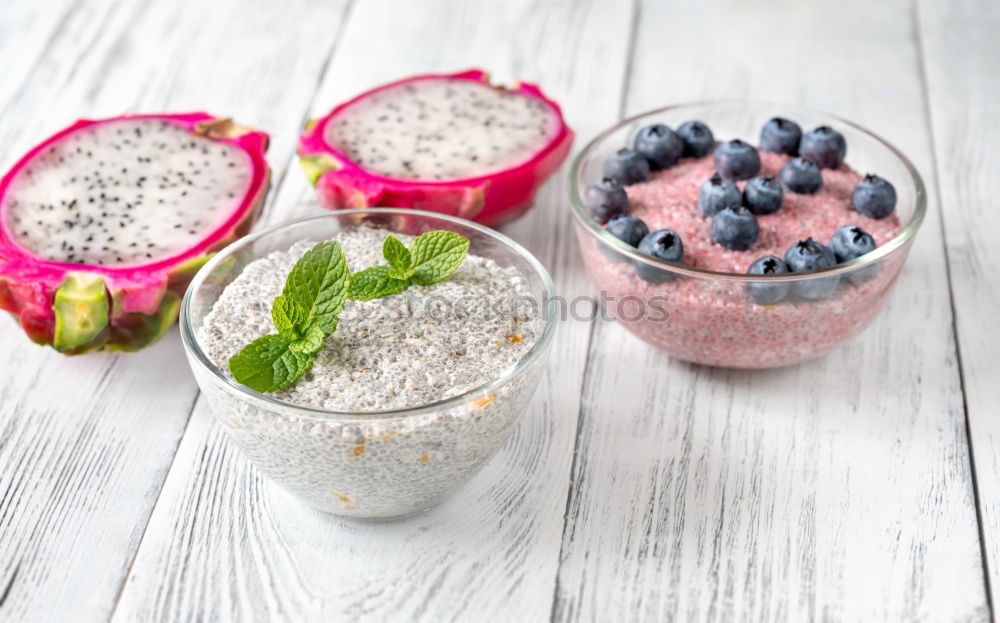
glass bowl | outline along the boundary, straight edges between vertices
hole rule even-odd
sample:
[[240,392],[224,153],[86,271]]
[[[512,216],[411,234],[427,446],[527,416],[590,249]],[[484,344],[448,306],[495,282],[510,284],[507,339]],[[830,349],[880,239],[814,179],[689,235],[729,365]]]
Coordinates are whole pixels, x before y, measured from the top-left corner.
[[[926,212],[926,195],[922,180],[910,161],[887,141],[849,121],[801,106],[751,101],[714,101],[669,106],[632,117],[597,135],[573,162],[570,178],[570,197],[580,251],[590,280],[599,290],[604,312],[644,340],[685,361],[714,366],[740,368],[769,368],[799,363],[829,351],[865,329],[884,306]],[[777,114],[798,122],[804,131],[826,124],[843,133],[848,145],[846,163],[856,171],[876,173],[894,184],[898,197],[896,210],[902,227],[897,235],[868,254],[833,267],[805,274],[755,278],[743,274],[718,272],[673,264],[641,253],[606,232],[589,214],[581,199],[585,188],[602,178],[601,166],[606,157],[630,143],[639,127],[661,122],[673,128],[693,118],[708,124],[718,141],[739,138],[756,144],[763,123]],[[790,300],[771,305],[756,305],[748,295],[748,289],[787,282],[791,292],[834,290],[832,296],[819,300]],[[648,280],[637,277],[637,266]],[[747,264],[757,257],[749,254]]]
[[[327,513],[363,518],[399,517],[431,507],[481,469],[508,438],[539,383],[558,317],[552,281],[542,265],[524,248],[497,232],[461,219],[422,211],[376,208],[340,211],[293,221],[250,235],[223,249],[196,274],[184,299],[179,320],[183,343],[194,377],[224,430],[257,469],[301,500]],[[540,325],[538,341],[510,368],[465,393],[414,408],[372,412],[338,412],[293,405],[240,385],[211,362],[199,344],[198,329],[224,289],[250,262],[302,240],[322,241],[363,224],[410,235],[446,228],[471,240],[470,254],[489,258],[505,267],[516,267],[526,282],[529,300],[516,302],[534,306]]]

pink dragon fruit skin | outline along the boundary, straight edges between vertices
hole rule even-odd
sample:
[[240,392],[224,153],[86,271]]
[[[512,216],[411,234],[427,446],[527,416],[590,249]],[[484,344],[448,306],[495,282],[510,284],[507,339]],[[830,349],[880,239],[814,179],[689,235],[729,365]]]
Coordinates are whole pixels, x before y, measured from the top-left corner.
[[[39,144],[22,157],[0,181],[0,307],[16,316],[28,337],[37,343],[50,345],[68,355],[102,349],[131,351],[139,349],[159,338],[176,320],[180,299],[194,273],[215,251],[248,232],[268,190],[270,172],[264,156],[268,143],[268,135],[206,113],[126,115],[102,120],[81,120]],[[207,233],[201,232],[182,252],[152,260],[149,264],[101,265],[60,262],[37,256],[20,244],[11,230],[5,210],[13,209],[5,199],[20,171],[53,146],[63,145],[81,130],[119,121],[162,121],[181,128],[195,135],[230,145],[245,153],[250,164],[248,191],[222,225]]]
[[438,181],[385,176],[374,173],[352,161],[343,151],[329,144],[325,137],[328,124],[332,123],[349,107],[375,95],[399,86],[426,80],[470,81],[489,85],[489,75],[481,70],[470,70],[452,74],[430,74],[412,77],[387,84],[364,93],[336,107],[326,116],[309,123],[299,142],[300,161],[309,179],[315,186],[321,202],[330,209],[344,209],[382,206],[416,208],[457,216],[494,226],[519,216],[533,205],[536,192],[543,182],[558,169],[569,153],[574,134],[565,123],[558,104],[546,97],[536,85],[521,83],[508,90],[537,100],[549,109],[557,120],[558,128],[540,144],[534,154],[514,166],[475,177]]

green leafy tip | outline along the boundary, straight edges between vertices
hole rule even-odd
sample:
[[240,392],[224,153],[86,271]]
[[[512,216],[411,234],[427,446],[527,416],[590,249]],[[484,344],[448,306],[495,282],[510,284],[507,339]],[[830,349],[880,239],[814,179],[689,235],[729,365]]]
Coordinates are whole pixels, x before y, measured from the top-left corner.
[[389,235],[383,245],[383,254],[389,266],[375,266],[351,275],[339,244],[332,241],[319,243],[303,255],[290,271],[281,295],[275,298],[272,307],[272,318],[277,334],[264,336],[252,342],[229,360],[229,367],[235,380],[259,392],[272,392],[287,388],[300,379],[311,367],[326,338],[335,332],[345,299],[366,300],[388,296],[404,290],[411,285],[428,285],[442,281],[457,270],[466,257],[470,244],[468,239],[449,231],[434,231],[419,235],[409,249],[394,236]]
[[412,262],[412,257],[410,251],[394,236],[390,234],[385,240],[383,246],[383,255],[388,262],[390,269],[390,277],[397,279],[404,280],[409,279]]
[[383,245],[383,254],[389,266],[375,266],[351,275],[347,298],[357,300],[367,300],[391,295],[399,292],[411,285],[429,285],[445,280],[460,267],[468,252],[471,241],[458,234],[447,231],[433,231],[418,236],[408,250],[395,236],[388,236]]
[[297,307],[294,328],[302,335],[312,326],[319,326],[326,336],[334,332],[346,297],[349,272],[346,261],[338,243],[330,241],[318,244],[304,254],[293,267],[286,281],[281,297]]
[[245,347],[236,355],[229,360],[229,368],[237,381],[259,392],[272,392],[291,385],[310,369],[313,361],[313,355],[295,351],[291,347],[294,341],[282,335],[267,335],[256,340]]
[[412,284],[427,285],[442,281],[448,277],[458,269],[466,257],[470,244],[469,240],[455,233],[447,231],[433,231],[418,236],[410,250],[413,268],[410,279]]

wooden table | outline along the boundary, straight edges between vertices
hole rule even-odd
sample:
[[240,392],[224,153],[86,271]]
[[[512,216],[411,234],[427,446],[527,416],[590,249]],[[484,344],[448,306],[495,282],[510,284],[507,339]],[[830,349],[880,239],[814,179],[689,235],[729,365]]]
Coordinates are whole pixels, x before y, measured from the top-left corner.
[[[861,337],[813,364],[757,374],[689,366],[650,349],[620,327],[599,321],[563,323],[536,401],[501,454],[462,491],[434,511],[400,523],[351,523],[310,511],[262,480],[217,427],[189,372],[176,331],[140,354],[67,358],[29,343],[11,322],[0,323],[0,621],[392,620],[397,621],[883,620],[978,621],[992,618],[991,596],[1000,589],[1000,103],[1000,3],[993,0],[729,2],[281,0],[6,1],[0,14],[0,157],[5,167],[35,142],[80,116],[105,116],[125,111],[207,109],[271,131],[274,186],[265,215],[269,223],[318,210],[293,154],[303,122],[369,85],[413,73],[482,66],[502,80],[536,80],[561,102],[579,138],[576,147],[623,115],[673,102],[728,96],[813,104],[875,129],[911,156],[930,188],[930,213],[888,308]],[[589,293],[571,232],[564,171],[543,190],[534,212],[503,230],[527,246],[550,268],[564,297]]]

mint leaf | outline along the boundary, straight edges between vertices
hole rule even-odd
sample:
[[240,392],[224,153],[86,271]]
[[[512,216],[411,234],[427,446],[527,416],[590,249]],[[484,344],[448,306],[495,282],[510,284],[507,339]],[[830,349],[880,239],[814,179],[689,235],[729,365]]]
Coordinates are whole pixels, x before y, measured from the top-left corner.
[[355,300],[367,300],[384,297],[401,291],[407,287],[408,281],[394,278],[390,276],[391,269],[386,266],[375,266],[351,275],[348,288],[348,298]]
[[372,267],[351,275],[339,244],[332,241],[318,243],[298,260],[288,275],[281,295],[275,298],[271,311],[273,322],[279,334],[265,336],[254,341],[229,360],[229,367],[236,381],[260,392],[273,392],[290,386],[311,368],[316,354],[323,348],[325,339],[335,331],[346,298],[366,300],[388,296],[401,291],[414,284],[427,285],[444,280],[460,267],[470,247],[469,240],[453,232],[435,231],[418,236],[409,250],[393,235],[388,235],[383,244],[383,254],[389,265]]
[[275,327],[281,335],[288,337],[292,339],[297,339],[301,337],[301,331],[305,328],[304,324],[306,313],[299,305],[287,299],[283,296],[279,296],[274,299],[272,310],[272,319]]
[[432,231],[418,236],[410,248],[413,270],[410,280],[411,284],[428,285],[444,280],[460,267],[465,258],[470,246],[470,241],[462,236],[453,232],[445,231]]
[[299,306],[305,315],[296,327],[302,334],[311,326],[319,326],[326,336],[334,332],[346,297],[349,272],[346,261],[338,243],[329,240],[318,244],[303,255],[291,270],[281,296],[285,299]]
[[289,348],[293,352],[313,355],[319,351],[322,347],[326,336],[318,326],[313,326],[308,329],[305,336],[290,343]]
[[311,367],[314,357],[310,354],[304,354],[290,349],[293,340],[281,335],[267,335],[252,342],[229,360],[229,367],[235,379],[242,384],[260,392],[273,392],[289,386],[299,379]]
[[394,235],[388,235],[383,244],[383,255],[387,261],[391,270],[391,277],[403,280],[409,279],[412,273],[412,258],[409,250]]

